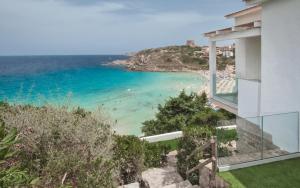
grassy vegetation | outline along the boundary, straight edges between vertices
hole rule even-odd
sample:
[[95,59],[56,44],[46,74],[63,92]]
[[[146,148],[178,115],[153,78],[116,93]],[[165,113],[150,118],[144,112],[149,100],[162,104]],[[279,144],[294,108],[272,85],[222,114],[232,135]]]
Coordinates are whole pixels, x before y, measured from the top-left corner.
[[174,140],[170,140],[158,142],[160,145],[164,145],[170,148],[171,151],[176,150],[177,150],[178,146],[178,144],[179,140],[177,139],[172,139]]
[[294,188],[299,187],[300,183],[300,158],[292,159],[258,166],[235,170],[228,172],[223,172],[218,174],[231,184],[231,188],[269,188],[267,187],[274,188]]
[[227,143],[233,140],[238,140],[238,135],[236,129],[228,129],[230,130],[224,129],[219,129],[216,131],[216,135],[217,137],[219,142],[226,143]]

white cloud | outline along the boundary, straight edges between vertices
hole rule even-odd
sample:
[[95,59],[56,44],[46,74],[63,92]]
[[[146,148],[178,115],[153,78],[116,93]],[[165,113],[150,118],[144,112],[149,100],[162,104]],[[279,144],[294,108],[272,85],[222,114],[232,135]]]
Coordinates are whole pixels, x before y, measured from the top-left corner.
[[178,11],[174,10],[164,11],[155,11],[148,7],[144,7],[143,9],[135,10],[127,4],[120,2],[100,2],[86,6],[71,6],[60,0],[0,0],[0,54],[6,54],[9,52],[15,53],[40,54],[58,54],[65,53],[69,54],[84,53],[113,53],[130,51],[147,47],[184,42],[185,38],[201,37],[201,25],[206,25],[206,23],[220,18],[204,15],[195,11]]

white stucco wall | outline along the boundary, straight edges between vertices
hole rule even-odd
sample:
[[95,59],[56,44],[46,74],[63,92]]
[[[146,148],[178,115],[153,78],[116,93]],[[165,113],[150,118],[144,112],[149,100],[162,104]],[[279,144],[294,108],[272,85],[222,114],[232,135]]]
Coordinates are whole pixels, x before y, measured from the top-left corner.
[[239,79],[238,82],[238,92],[239,90],[238,97],[238,116],[245,118],[254,117],[259,116],[260,114],[260,88],[260,82],[258,81],[247,80]]
[[260,10],[257,14],[257,12],[245,15],[235,18],[235,25],[240,25],[256,21],[261,20],[261,12]]
[[254,117],[260,115],[260,85],[259,81],[249,81],[252,80],[260,80],[261,70],[261,42],[260,37],[253,37],[249,38],[236,39],[236,74],[238,78],[243,78],[238,80],[238,115],[243,118],[248,117]]
[[252,37],[248,38],[236,39],[236,69],[237,75],[239,78],[250,79],[255,79],[260,80],[261,70],[261,41],[260,37]]
[[[262,57],[261,80],[261,115],[300,111],[300,35],[300,0],[272,0],[263,4],[262,19],[262,37],[261,41],[262,45]],[[273,135],[273,139],[274,143],[283,149],[290,151],[294,150],[297,145],[297,140],[299,133],[294,124],[298,125],[299,119],[294,117],[293,118],[284,116],[276,118],[265,121],[265,130]]]
[[282,150],[286,151],[290,153],[295,153],[299,151],[299,143],[298,138],[299,140],[298,125],[298,118],[299,118],[297,113],[287,113],[285,114],[275,114],[271,115],[263,116],[263,123],[262,121],[264,131],[272,136],[272,142]]
[[284,113],[294,111],[300,111],[300,33],[300,0],[273,0],[263,4],[262,21],[262,71],[261,75],[262,79],[261,87],[261,106],[262,114]]

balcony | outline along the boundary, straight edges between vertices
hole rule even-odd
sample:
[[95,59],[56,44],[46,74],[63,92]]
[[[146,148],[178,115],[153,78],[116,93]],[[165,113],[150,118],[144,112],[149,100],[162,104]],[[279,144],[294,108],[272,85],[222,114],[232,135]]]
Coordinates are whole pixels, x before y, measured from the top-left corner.
[[[290,113],[286,113],[269,115],[243,118],[239,117],[230,121],[221,121],[217,130],[218,140],[218,165],[221,171],[231,169],[255,165],[273,161],[287,159],[299,154],[299,112],[292,112]],[[228,138],[234,137],[231,135],[235,135],[233,140]]]
[[251,117],[256,116],[260,114],[260,88],[261,84],[260,80],[254,79],[248,79],[232,77],[222,77],[214,75],[213,78],[213,90],[212,101],[222,108],[223,108],[233,113],[237,114],[237,110],[240,116],[245,117]]
[[222,108],[223,108],[234,113],[238,112],[237,111],[238,99],[238,81],[239,80],[234,77],[217,77],[214,73],[213,80],[212,99],[212,101]]

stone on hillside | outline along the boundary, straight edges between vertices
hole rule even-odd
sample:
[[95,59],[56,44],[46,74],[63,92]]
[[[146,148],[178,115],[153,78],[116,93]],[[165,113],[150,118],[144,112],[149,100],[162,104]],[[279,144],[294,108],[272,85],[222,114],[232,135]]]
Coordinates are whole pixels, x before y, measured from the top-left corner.
[[165,186],[162,188],[192,188],[193,187],[191,183],[187,180],[186,181],[180,182],[178,183]]
[[149,184],[150,188],[159,188],[176,183],[179,183],[183,181],[182,177],[177,173],[176,168],[172,167],[166,167],[164,168],[155,168],[149,169],[143,172],[142,175],[143,180],[147,181]]
[[138,182],[134,182],[136,183],[127,184],[127,185],[120,186],[117,188],[139,188],[140,186]]

